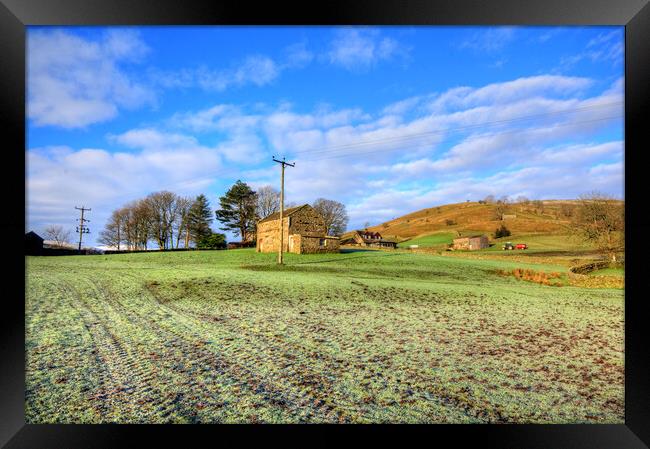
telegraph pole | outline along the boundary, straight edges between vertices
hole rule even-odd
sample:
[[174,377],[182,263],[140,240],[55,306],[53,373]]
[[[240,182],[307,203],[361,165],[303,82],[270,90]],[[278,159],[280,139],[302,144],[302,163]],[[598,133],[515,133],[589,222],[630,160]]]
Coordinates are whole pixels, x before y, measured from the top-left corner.
[[280,202],[281,200],[280,209],[280,242],[278,254],[278,264],[283,264],[283,239],[284,235],[283,228],[283,221],[284,213],[283,215],[284,205],[284,178],[285,166],[295,167],[295,163],[293,164],[285,162],[285,158],[278,160],[273,156],[273,161],[277,163],[281,164],[281,195]]
[[79,220],[79,226],[77,226],[77,231],[79,234],[79,241],[78,250],[80,254],[81,252],[82,238],[83,234],[90,232],[89,228],[83,224],[90,221],[84,218],[84,212],[92,210],[83,206],[80,208],[75,206],[75,210],[76,209],[81,211],[81,216]]

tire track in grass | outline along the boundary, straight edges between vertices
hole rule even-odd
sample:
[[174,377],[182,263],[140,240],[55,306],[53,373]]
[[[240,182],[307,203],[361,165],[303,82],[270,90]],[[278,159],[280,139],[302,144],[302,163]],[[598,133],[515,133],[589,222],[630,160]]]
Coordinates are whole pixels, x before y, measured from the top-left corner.
[[[306,418],[323,422],[344,422],[348,421],[341,410],[317,397],[308,390],[304,390],[304,385],[297,385],[285,376],[271,379],[267,376],[259,375],[260,366],[273,364],[272,356],[266,351],[259,351],[259,345],[249,338],[241,342],[243,336],[241,328],[231,330],[223,340],[230,341],[225,346],[224,355],[210,352],[210,356],[215,358],[224,371],[230,373],[233,377],[239,379],[240,386],[245,386],[255,395],[262,395],[268,403],[279,407],[286,412],[296,408],[310,410]],[[196,329],[205,327],[204,323],[190,316],[186,312],[161,301],[152,291],[148,293],[159,307],[173,317],[174,326],[167,330],[181,338],[194,333],[196,338],[206,338],[200,334],[196,334]],[[231,358],[228,353],[228,348],[236,347],[242,343],[250,350],[248,354],[236,354]],[[214,329],[214,323],[210,323],[208,334]],[[146,321],[151,318],[142,316]],[[188,331],[182,331],[181,325]],[[294,412],[291,417],[296,418]]]
[[[102,362],[107,366],[108,375],[103,377],[99,391],[91,400],[100,401],[98,407],[109,422],[135,422],[190,421],[193,414],[180,400],[185,393],[172,393],[165,395],[162,389],[155,386],[161,384],[160,379],[154,380],[150,364],[147,371],[143,366],[146,358],[136,357],[131,352],[136,352],[136,348],[127,346],[119,340],[128,336],[127,326],[134,327],[136,323],[123,323],[121,328],[116,324],[124,321],[127,316],[120,316],[119,312],[110,307],[106,300],[105,291],[95,286],[90,280],[86,280],[98,295],[90,301],[84,300],[82,293],[71,291],[83,306],[79,309],[86,322],[86,326],[96,342]],[[115,332],[109,327],[108,322],[112,323],[116,328]],[[101,303],[103,310],[95,310]]]
[[[185,373],[175,374],[180,354],[191,353],[193,348],[187,344],[178,352],[177,339],[164,332],[151,320],[138,320],[139,316],[115,300],[109,285],[98,285],[97,281],[89,280],[91,287],[101,296],[105,321],[117,316],[113,323],[122,322],[122,327],[113,332],[103,322],[102,327],[106,332],[113,349],[128,372],[126,389],[114,389],[113,393],[120,394],[123,390],[129,393],[135,393],[131,402],[136,402],[140,409],[149,412],[144,420],[139,419],[138,422],[195,422],[196,409],[187,405],[182,399],[189,393],[200,394],[195,381],[189,381]],[[165,343],[153,347],[145,345],[150,354],[154,354],[150,349],[156,349],[155,365],[147,360],[138,344],[133,344],[128,348],[119,341],[118,337],[127,338],[134,329],[141,329],[145,332],[155,334],[157,340]],[[204,357],[196,360],[197,364],[204,365],[208,360]],[[116,381],[124,383],[123,376]],[[163,388],[171,391],[165,395]],[[124,422],[134,422],[128,417]],[[154,380],[154,372],[160,375]],[[140,352],[136,358],[132,353]],[[129,416],[138,416],[130,412]],[[148,366],[144,368],[145,361]]]
[[[286,396],[283,390],[276,390],[257,378],[253,371],[231,361],[205,348],[205,336],[196,333],[196,322],[187,322],[187,317],[163,306],[152,298],[152,302],[165,313],[174,312],[167,318],[152,319],[152,314],[144,309],[135,309],[128,306],[117,298],[113,297],[108,299],[119,312],[131,322],[155,332],[163,341],[167,341],[169,345],[179,350],[181,354],[167,354],[161,359],[179,362],[183,365],[187,362],[190,366],[188,371],[199,371],[199,374],[215,380],[227,378],[255,396],[262,394],[269,396],[269,403],[272,407],[279,408],[278,412],[287,408],[283,405],[292,402],[291,398]],[[180,382],[190,393],[184,396],[201,397],[202,408],[208,408],[210,401],[215,405],[221,405],[218,400],[207,395],[206,390],[194,381],[188,381],[186,375]],[[174,322],[169,328],[160,324],[167,321]],[[195,414],[185,411],[184,416],[195,416]],[[188,336],[194,337],[195,344],[188,340]]]
[[[26,379],[25,390],[26,422],[31,423],[69,423],[80,417],[86,422],[96,422],[101,415],[96,409],[92,413],[84,400],[84,393],[91,390],[96,381],[95,374],[105,369],[96,356],[92,347],[87,344],[91,340],[73,304],[74,300],[67,285],[57,277],[53,277],[44,285],[31,284],[26,299],[26,313],[32,317],[26,328]],[[34,302],[39,302],[38,307],[34,307]]]
[[[155,390],[150,377],[145,374],[138,363],[109,328],[106,323],[106,318],[93,309],[92,303],[96,303],[101,298],[93,297],[86,299],[86,294],[67,284],[64,290],[77,301],[72,301],[72,306],[77,310],[93,340],[96,349],[99,366],[103,368],[100,372],[100,382],[97,393],[89,398],[92,404],[100,413],[105,422],[125,422],[119,415],[129,416],[128,422],[147,422],[150,417],[137,401],[137,396],[133,394],[136,390],[145,391]],[[81,284],[87,279],[79,279],[78,277],[74,280],[77,285]],[[142,417],[136,421],[129,417]]]

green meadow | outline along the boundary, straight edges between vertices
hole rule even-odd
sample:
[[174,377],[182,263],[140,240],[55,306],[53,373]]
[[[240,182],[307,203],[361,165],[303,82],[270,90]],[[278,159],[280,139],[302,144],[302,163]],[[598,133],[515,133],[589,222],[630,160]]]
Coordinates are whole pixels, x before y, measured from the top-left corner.
[[452,243],[453,239],[457,236],[455,233],[442,232],[443,233],[435,233],[423,236],[417,237],[399,244],[399,247],[403,248],[407,248],[411,245],[416,245],[420,247],[426,248],[435,247],[444,247],[448,244]]
[[395,251],[358,251],[321,255],[286,255],[286,266],[275,265],[276,254],[259,254],[251,250],[233,250],[26,258],[26,419],[27,423],[369,423],[624,423],[624,290],[543,285],[502,275],[499,270],[522,268],[566,273],[566,266],[503,260],[472,259]]

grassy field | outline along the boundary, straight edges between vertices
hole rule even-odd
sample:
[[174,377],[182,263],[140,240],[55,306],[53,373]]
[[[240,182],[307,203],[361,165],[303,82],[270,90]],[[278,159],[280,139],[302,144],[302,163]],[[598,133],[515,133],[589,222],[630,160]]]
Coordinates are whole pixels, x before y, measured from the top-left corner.
[[624,268],[620,267],[608,267],[610,268],[605,268],[591,272],[588,274],[591,276],[624,276]]
[[402,252],[356,251],[331,255],[287,255],[284,268],[274,265],[275,254],[258,254],[251,250],[129,254],[104,256],[26,257],[26,419],[28,423],[99,423],[290,422],[615,423],[624,423],[624,290],[545,286],[497,273],[519,267],[540,270],[562,270],[566,267],[505,260],[472,259]]
[[419,237],[403,242],[398,245],[401,248],[407,248],[411,245],[417,245],[424,248],[431,247],[439,247],[444,248],[448,244],[452,243],[452,241],[455,237],[455,233],[447,233],[443,232],[441,233],[436,233]]

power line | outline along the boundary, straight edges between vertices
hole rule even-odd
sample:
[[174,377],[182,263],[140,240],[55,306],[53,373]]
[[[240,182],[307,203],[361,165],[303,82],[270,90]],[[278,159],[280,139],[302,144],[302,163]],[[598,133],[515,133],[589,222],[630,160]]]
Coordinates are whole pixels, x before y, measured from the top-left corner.
[[[397,150],[399,148],[393,147],[389,147],[391,148],[377,149],[365,152],[356,152],[352,154],[348,153],[340,154],[336,154],[329,156],[302,159],[300,160],[306,162],[313,161],[317,161],[335,158],[344,157],[364,155]],[[554,125],[554,127],[563,127],[595,122],[617,118],[621,118],[621,116],[610,116],[584,121],[574,122]],[[548,129],[548,127],[537,127],[533,128],[527,128],[524,130],[512,130],[499,132],[490,134],[493,136],[516,133],[520,133],[524,131],[529,131],[543,129]]]
[[609,106],[623,104],[622,100],[617,102],[605,103],[577,108],[547,112],[538,114],[480,123],[461,127],[450,128],[424,132],[373,140],[369,140],[346,144],[336,145],[300,151],[294,151],[293,154],[312,154],[332,151],[330,150],[349,148],[358,146],[389,142],[394,140],[397,141],[416,138],[422,136],[434,135],[444,133],[449,133],[459,131],[471,130],[476,128],[480,128],[485,126],[505,124],[542,117],[594,109]]
[[[335,146],[326,147],[316,150],[295,151],[294,154],[303,154],[309,156],[319,154],[337,153],[343,150],[374,144],[379,145],[389,143],[396,145],[404,143],[417,138],[445,133],[450,133],[483,127],[485,126],[502,124],[550,115],[560,114],[622,104],[624,103],[621,101],[577,108],[525,116],[504,120],[487,122],[463,127],[451,128],[443,130],[438,130],[395,137]],[[372,151],[338,154],[334,154],[329,156],[301,159],[303,161],[316,161],[342,157],[373,154],[379,152],[394,151],[399,148],[395,146],[389,148],[377,149],[370,150]],[[622,117],[618,115],[583,121],[552,125],[555,127],[562,127],[613,119]],[[222,171],[206,176],[212,177],[235,175],[241,174],[243,170],[233,169]],[[518,129],[516,130],[502,131],[491,135],[498,135],[522,132],[522,130]],[[525,130],[545,129],[549,127],[538,127],[536,128],[526,128]],[[424,141],[419,144],[425,144],[428,142]]]

